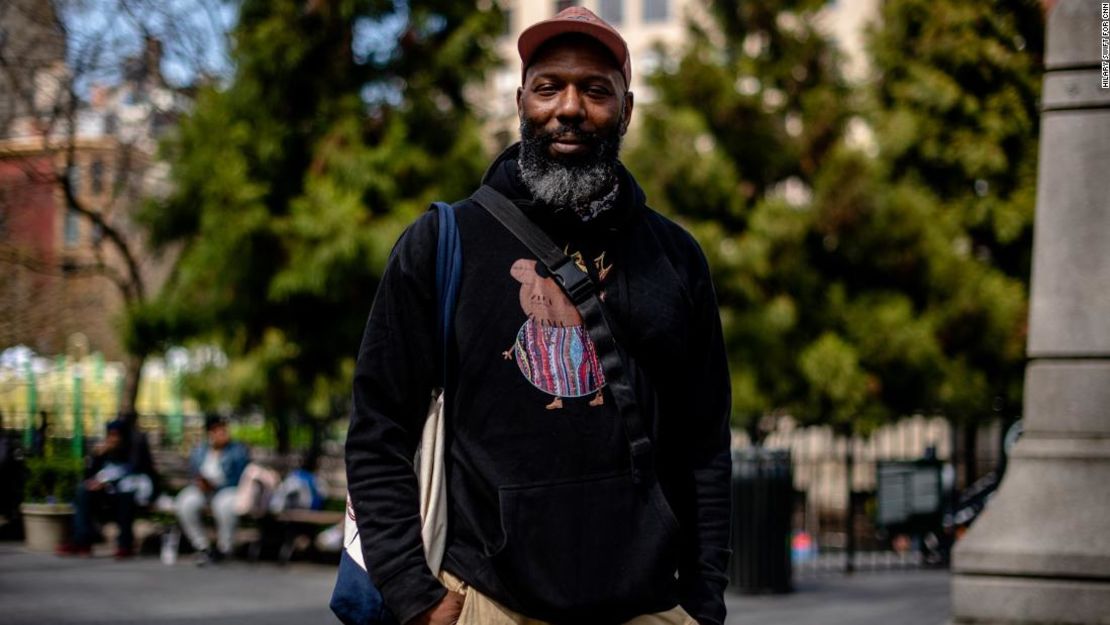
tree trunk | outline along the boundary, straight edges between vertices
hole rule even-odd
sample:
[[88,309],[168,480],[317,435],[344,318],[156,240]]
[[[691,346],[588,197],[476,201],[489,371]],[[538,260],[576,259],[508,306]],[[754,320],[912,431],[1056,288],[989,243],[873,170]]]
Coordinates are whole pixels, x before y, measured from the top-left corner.
[[144,356],[129,354],[125,359],[124,379],[122,389],[119,406],[119,413],[122,415],[130,415],[136,412],[136,404],[140,381],[142,367],[145,360]]
[[276,441],[278,454],[284,456],[290,451],[290,416],[287,410],[278,409],[275,414]]
[[266,418],[273,425],[276,439],[277,453],[282,455],[287,454],[290,448],[290,428],[291,412],[288,407],[285,390],[280,381],[270,383],[267,390],[266,399],[263,404]]
[[963,449],[964,481],[964,488],[966,489],[978,479],[977,454],[977,444],[978,427],[975,422],[969,422],[964,425],[964,445]]
[[848,500],[846,526],[846,552],[845,573],[850,574],[855,573],[856,543],[856,519],[857,509],[853,486],[853,479],[855,467],[854,440],[854,435],[849,431],[845,453],[845,461],[847,490]]
[[[318,458],[322,455],[325,430],[325,422],[316,418],[312,418],[308,421],[311,422],[312,432],[309,450],[307,455],[314,460]],[[334,415],[328,422],[335,419]],[[313,472],[317,467],[312,467]]]

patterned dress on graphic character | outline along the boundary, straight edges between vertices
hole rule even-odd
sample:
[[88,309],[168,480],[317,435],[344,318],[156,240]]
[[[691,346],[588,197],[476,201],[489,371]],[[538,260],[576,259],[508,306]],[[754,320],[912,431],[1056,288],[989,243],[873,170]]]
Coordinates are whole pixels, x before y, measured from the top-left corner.
[[552,277],[542,277],[537,273],[535,260],[519,259],[512,265],[511,274],[521,284],[520,305],[528,317],[520,329],[512,347],[503,353],[504,357],[515,361],[523,376],[538,389],[555,397],[547,409],[562,408],[562,399],[596,394],[590,402],[591,406],[601,405],[603,401],[601,390],[605,383],[604,376],[594,345],[577,310]]
[[555,397],[581,397],[596,392],[604,385],[604,376],[592,341],[583,325],[569,327],[549,325],[530,318],[521,327],[513,348],[515,359],[523,375],[537,388]]

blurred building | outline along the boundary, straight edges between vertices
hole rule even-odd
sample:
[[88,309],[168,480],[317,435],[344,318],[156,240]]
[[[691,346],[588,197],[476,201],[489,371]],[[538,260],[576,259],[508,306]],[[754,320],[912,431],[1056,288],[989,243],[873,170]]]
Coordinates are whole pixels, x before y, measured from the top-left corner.
[[0,74],[0,129],[10,129],[17,120],[37,117],[40,112],[49,109],[56,94],[57,76],[64,72],[65,39],[56,22],[56,16],[51,3],[38,0],[6,0],[0,4],[0,54],[6,61]]
[[169,87],[160,73],[161,44],[148,37],[141,52],[121,62],[112,84],[96,84],[73,67],[89,60],[68,58],[65,38],[51,3],[34,0],[12,0],[0,6],[0,54],[5,71],[0,73],[0,348],[24,343],[40,354],[64,353],[70,337],[83,334],[91,350],[103,352],[110,360],[122,357],[117,319],[130,281],[126,260],[105,237],[105,230],[77,209],[93,212],[126,240],[145,283],[152,285],[164,280],[167,264],[148,255],[132,218],[142,202],[164,188],[165,169],[152,159],[159,139],[188,103],[187,94]]
[[[706,23],[706,0],[499,0],[499,4],[506,16],[506,29],[496,47],[504,63],[492,72],[478,101],[483,105],[489,128],[488,138],[493,148],[500,149],[517,140],[519,135],[514,93],[521,83],[520,65],[516,42],[521,32],[529,26],[571,6],[584,6],[618,29],[628,43],[632,58],[633,81],[631,86],[638,104],[651,103],[652,94],[644,79],[664,63],[674,59],[685,38],[690,20]],[[879,0],[829,0],[818,18],[820,26],[845,54],[845,71],[850,79],[866,78],[867,70],[864,47],[864,28],[878,14]]]

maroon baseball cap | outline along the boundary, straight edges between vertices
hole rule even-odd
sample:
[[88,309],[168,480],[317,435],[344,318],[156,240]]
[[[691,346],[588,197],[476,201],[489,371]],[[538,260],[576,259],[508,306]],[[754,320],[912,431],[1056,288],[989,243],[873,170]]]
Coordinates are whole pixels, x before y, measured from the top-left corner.
[[522,63],[522,82],[533,57],[543,44],[553,38],[564,34],[577,33],[591,37],[611,51],[621,68],[626,86],[631,84],[631,61],[627,44],[617,30],[586,8],[574,6],[563,10],[553,17],[532,25],[521,33],[517,45]]

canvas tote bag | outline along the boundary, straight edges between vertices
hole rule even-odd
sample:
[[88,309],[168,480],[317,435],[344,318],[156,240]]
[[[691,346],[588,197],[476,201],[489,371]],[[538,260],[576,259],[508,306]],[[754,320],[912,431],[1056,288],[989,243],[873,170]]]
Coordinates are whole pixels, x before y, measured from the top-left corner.
[[[436,267],[438,345],[442,356],[441,386],[433,391],[414,464],[420,485],[420,511],[422,522],[422,538],[429,567],[435,575],[439,573],[445,549],[447,522],[447,506],[444,458],[445,422],[446,351],[450,340],[453,316],[461,272],[461,245],[454,213],[449,204],[438,202],[433,205],[438,212],[439,226]],[[393,625],[397,621],[384,605],[380,592],[373,584],[366,568],[353,506],[348,492],[344,525],[344,546],[337,580],[330,603],[331,609],[345,625]]]

